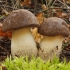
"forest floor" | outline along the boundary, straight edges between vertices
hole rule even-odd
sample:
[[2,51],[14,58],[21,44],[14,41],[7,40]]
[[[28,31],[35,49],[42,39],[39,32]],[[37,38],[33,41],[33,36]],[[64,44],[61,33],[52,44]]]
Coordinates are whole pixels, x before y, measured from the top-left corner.
[[[47,6],[46,7],[46,2],[42,3],[41,1],[39,2],[40,1],[37,2],[34,0],[34,2],[31,0],[24,0],[23,2],[23,0],[20,2],[18,1],[20,0],[18,0],[14,2],[11,2],[14,0],[1,0],[0,3],[0,23],[4,22],[3,21],[7,16],[8,15],[9,15],[11,11],[18,9],[21,9],[19,8],[23,9],[24,8],[29,10],[33,13],[35,14],[39,21],[41,24],[41,22],[43,19],[42,20],[43,16],[43,15],[40,14],[44,13],[44,17],[47,17],[45,18],[54,16],[62,18],[65,20],[66,20],[67,24],[68,23],[70,29],[70,1],[66,0],[69,2],[64,2],[64,0],[58,0],[58,2],[55,1],[57,0],[52,1],[54,0],[51,1],[53,2],[49,2],[48,6]],[[7,37],[4,35],[3,38],[0,38],[0,61],[4,60],[6,57],[11,55],[11,40]],[[65,57],[69,62],[70,60],[70,37],[69,37],[65,38],[65,39],[63,43],[63,47],[64,47],[62,50],[60,57],[62,59]],[[52,5],[55,7],[50,6]],[[0,36],[2,37],[1,33]],[[46,8],[48,7],[48,9]]]

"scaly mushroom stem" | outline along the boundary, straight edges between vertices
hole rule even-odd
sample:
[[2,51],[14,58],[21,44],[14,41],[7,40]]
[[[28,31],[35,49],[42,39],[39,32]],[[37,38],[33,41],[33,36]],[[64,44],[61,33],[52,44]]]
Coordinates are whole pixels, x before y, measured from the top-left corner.
[[54,55],[60,56],[58,55],[61,53],[62,47],[63,36],[59,36],[61,35],[52,37],[48,36],[44,36],[44,37],[40,43],[40,47],[41,49],[39,51],[39,55],[42,59],[46,60],[51,59],[55,56]]
[[12,33],[11,47],[11,52],[13,56],[15,55],[20,56],[21,55],[31,57],[31,56],[35,56],[36,58],[37,54],[37,51],[36,44],[33,37],[29,28],[23,28],[25,29],[14,30]]

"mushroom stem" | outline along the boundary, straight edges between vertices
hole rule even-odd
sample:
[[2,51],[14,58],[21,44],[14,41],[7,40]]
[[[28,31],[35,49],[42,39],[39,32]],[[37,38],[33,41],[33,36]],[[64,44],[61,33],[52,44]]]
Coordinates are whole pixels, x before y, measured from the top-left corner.
[[23,28],[25,29],[14,30],[12,33],[11,47],[11,52],[13,56],[15,55],[20,56],[21,55],[31,57],[31,56],[35,56],[36,58],[37,54],[36,42],[35,42],[30,30],[30,28]]
[[51,59],[53,59],[54,55],[59,56],[59,54],[60,54],[62,50],[62,46],[63,36],[59,35],[60,36],[49,37],[51,36],[44,36],[44,37],[40,43],[40,46],[41,50],[39,50],[39,55],[42,59],[46,60]]

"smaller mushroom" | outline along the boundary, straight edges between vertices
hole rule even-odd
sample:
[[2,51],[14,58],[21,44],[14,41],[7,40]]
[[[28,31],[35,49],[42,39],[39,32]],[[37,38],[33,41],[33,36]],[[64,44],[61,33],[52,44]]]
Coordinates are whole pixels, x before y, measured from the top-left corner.
[[68,36],[69,34],[69,29],[67,24],[63,19],[56,17],[51,17],[44,20],[44,21],[40,26],[38,30],[39,33],[44,36],[40,43],[40,47],[41,49],[39,51],[39,57],[40,57],[44,60],[53,59],[53,58],[55,54],[58,58],[62,50],[62,44],[64,36]]
[[22,56],[20,55],[25,56],[29,56],[27,57],[35,56],[36,58],[37,54],[37,50],[38,52],[36,45],[36,43],[34,39],[30,30],[30,27],[39,27],[39,24],[35,16],[34,15],[34,14],[27,10],[23,9],[18,9],[20,10],[16,10],[11,13],[3,22],[2,30],[4,31],[8,31],[12,30],[11,46],[11,52],[12,56]]

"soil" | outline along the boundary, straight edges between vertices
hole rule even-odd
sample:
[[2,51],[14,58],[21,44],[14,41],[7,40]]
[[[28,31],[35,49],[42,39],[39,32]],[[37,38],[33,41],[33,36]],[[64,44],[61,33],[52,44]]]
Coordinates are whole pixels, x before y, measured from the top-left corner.
[[64,47],[62,50],[60,57],[60,58],[62,61],[65,57],[67,61],[70,61],[70,43],[69,45]]
[[2,61],[8,56],[10,56],[11,52],[11,40],[7,38],[2,38],[0,41],[0,61]]

